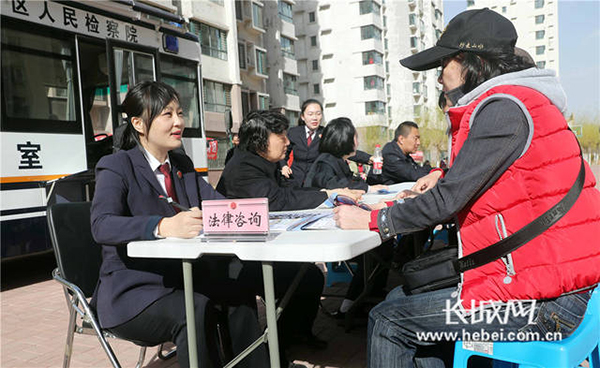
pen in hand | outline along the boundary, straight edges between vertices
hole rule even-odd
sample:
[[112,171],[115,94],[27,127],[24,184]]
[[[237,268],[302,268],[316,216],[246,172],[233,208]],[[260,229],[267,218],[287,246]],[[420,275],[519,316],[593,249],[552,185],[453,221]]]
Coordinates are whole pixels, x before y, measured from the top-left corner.
[[190,209],[182,205],[175,201],[170,197],[166,197],[162,195],[159,195],[159,199],[166,201],[167,203],[180,210],[181,211],[190,211]]

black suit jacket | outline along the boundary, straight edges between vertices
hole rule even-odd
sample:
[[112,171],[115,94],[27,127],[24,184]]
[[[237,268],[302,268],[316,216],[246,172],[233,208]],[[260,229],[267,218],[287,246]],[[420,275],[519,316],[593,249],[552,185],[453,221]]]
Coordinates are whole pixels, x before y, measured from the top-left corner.
[[252,198],[265,197],[269,199],[269,211],[310,209],[315,208],[327,199],[327,193],[314,188],[299,188],[285,185],[280,170],[280,164],[270,162],[262,157],[244,150],[238,149],[234,156],[225,167],[217,187],[219,192],[229,198]]
[[395,141],[391,141],[386,144],[382,150],[383,162],[382,177],[385,184],[389,184],[414,181],[428,174],[431,170],[431,166],[428,165],[420,166],[413,160],[411,156],[404,153]]
[[[102,158],[96,166],[96,186],[91,212],[92,232],[95,240],[102,245],[103,260],[101,265],[99,282],[94,295],[93,302],[96,306],[100,323],[105,328],[115,327],[134,317],[150,304],[181,286],[181,263],[177,260],[150,260],[128,257],[126,253],[126,243],[136,240],[148,240],[155,239],[153,231],[162,218],[176,215],[175,210],[168,204],[158,198],[159,195],[166,195],[156,178],[140,148],[136,148],[126,151],[120,151]],[[184,154],[171,152],[169,155],[172,168],[172,177],[179,202],[186,207],[201,206],[201,199],[212,199],[223,198],[195,170],[192,161]]]
[[347,163],[344,159],[336,157],[329,153],[321,153],[312,165],[305,179],[304,184],[305,187],[311,187],[331,189],[342,188],[347,187],[353,189],[359,189],[368,191],[368,184],[360,178],[354,175],[350,169]]
[[[290,185],[298,187],[302,186],[305,178],[313,163],[319,155],[319,143],[324,128],[321,126],[318,127],[314,135],[310,146],[307,145],[306,129],[304,125],[294,127],[288,130],[288,137],[290,144],[288,147],[285,160],[280,161],[281,167],[286,165],[293,150],[293,162],[291,168],[293,172],[291,178],[287,180]],[[370,160],[370,155],[362,151],[357,151],[356,155],[348,159],[356,162],[366,164]]]

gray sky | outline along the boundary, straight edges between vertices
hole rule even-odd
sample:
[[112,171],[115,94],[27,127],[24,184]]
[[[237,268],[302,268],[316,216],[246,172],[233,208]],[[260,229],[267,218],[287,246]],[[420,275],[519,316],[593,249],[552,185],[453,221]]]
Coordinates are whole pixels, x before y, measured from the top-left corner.
[[[599,118],[600,106],[600,0],[579,1],[569,0],[558,0],[559,26],[559,76],[568,98],[568,111],[577,115],[584,114],[591,117]],[[466,0],[444,0],[444,15],[446,24],[457,14],[466,9]]]

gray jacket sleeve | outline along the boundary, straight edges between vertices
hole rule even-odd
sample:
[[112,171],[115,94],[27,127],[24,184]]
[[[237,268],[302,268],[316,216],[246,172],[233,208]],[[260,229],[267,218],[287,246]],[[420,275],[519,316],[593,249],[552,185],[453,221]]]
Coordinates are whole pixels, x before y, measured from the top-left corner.
[[495,182],[521,154],[527,142],[529,130],[527,119],[516,103],[506,99],[492,101],[480,109],[473,121],[468,137],[450,169],[435,187],[423,194],[391,207],[382,209],[378,215],[378,226],[381,236],[385,239],[399,233],[410,233],[448,221],[470,202],[479,196]]

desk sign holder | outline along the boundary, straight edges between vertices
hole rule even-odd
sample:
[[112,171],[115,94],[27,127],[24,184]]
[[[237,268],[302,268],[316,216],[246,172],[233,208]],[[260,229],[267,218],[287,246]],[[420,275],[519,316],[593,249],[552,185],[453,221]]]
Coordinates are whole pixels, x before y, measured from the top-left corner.
[[206,200],[202,201],[203,223],[203,228],[204,238],[208,241],[212,240],[225,241],[256,241],[267,240],[269,233],[269,221],[268,198],[249,198],[247,199],[238,199]]

